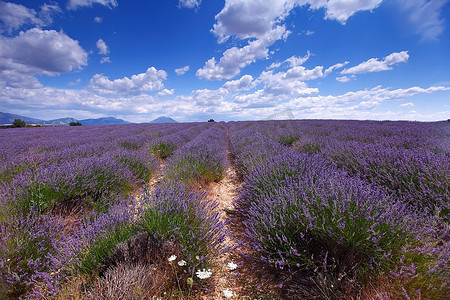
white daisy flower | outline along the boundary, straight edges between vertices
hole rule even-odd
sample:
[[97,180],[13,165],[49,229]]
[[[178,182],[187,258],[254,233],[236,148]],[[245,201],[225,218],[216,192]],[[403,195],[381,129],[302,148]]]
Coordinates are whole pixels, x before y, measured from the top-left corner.
[[231,262],[230,261],[227,265],[230,270],[234,270],[237,269],[238,265],[235,263]]
[[197,277],[201,279],[205,279],[209,278],[212,274],[211,270],[209,269],[205,269],[201,270],[198,270],[196,273]]
[[224,290],[223,289],[223,293],[226,298],[231,298],[233,296],[233,292],[229,289],[228,288]]
[[174,261],[177,257],[176,255],[171,255],[168,259],[169,263],[170,262]]
[[186,265],[186,261],[182,260],[180,260],[177,264],[180,266],[185,266]]

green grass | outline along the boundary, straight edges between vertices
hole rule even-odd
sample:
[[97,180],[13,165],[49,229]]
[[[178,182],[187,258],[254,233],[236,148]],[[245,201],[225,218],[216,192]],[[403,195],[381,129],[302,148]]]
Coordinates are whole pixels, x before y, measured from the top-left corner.
[[150,153],[156,156],[160,159],[165,159],[173,154],[177,147],[174,145],[170,143],[165,143],[161,142],[154,145],[150,146],[150,150],[149,148]]
[[86,251],[80,255],[80,262],[79,271],[84,274],[88,274],[89,275],[94,273],[102,262],[111,255],[117,244],[124,242],[128,240],[139,232],[138,226],[132,224],[128,224],[125,226],[116,228],[115,230],[109,232],[103,237],[97,241],[92,244]]

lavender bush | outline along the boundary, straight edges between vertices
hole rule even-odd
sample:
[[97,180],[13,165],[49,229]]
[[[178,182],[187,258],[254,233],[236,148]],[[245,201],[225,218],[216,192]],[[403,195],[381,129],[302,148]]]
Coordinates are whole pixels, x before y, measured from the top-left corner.
[[172,182],[167,187],[161,188],[157,188],[153,194],[145,194],[142,200],[145,208],[142,219],[142,225],[144,230],[162,240],[171,240],[175,243],[174,254],[186,261],[189,271],[193,268],[204,268],[208,267],[213,259],[225,251],[222,244],[227,234],[227,233],[216,209],[217,205],[214,201],[205,200],[205,194],[196,192],[183,186],[183,184]]
[[58,216],[40,215],[32,210],[27,216],[15,216],[11,215],[0,222],[0,298],[16,298],[26,295],[39,297],[43,294],[54,296],[58,291],[59,284],[64,278],[64,272],[62,272],[72,253],[70,246],[72,240],[69,235],[65,232],[65,225],[62,219]]
[[368,275],[368,269],[377,272],[390,268],[393,258],[398,257],[401,248],[411,232],[407,222],[411,215],[404,204],[389,197],[381,190],[337,169],[319,157],[291,153],[270,158],[244,177],[244,190],[239,201],[240,211],[245,216],[246,234],[263,261],[281,269],[288,269],[292,272],[299,270],[326,270],[331,277],[344,285],[335,287],[338,291],[355,278],[362,280]]
[[[254,130],[245,127],[245,123],[239,123],[230,128],[231,151],[239,171],[242,174],[248,174],[255,166],[269,158],[285,151],[288,148],[279,143],[275,142]],[[244,127],[239,127],[243,125]]]
[[209,182],[220,180],[226,167],[227,162],[226,151],[226,134],[224,129],[218,126],[216,126],[199,135],[198,137],[177,150],[169,160],[166,169],[166,175],[168,180],[179,180],[189,184],[200,181]]
[[424,150],[415,150],[395,149],[379,145],[363,144],[356,142],[336,142],[330,143],[321,151],[324,156],[336,163],[351,174],[358,175],[369,182],[386,187],[396,198],[422,210],[429,214],[439,210],[442,216],[448,219],[450,211],[450,157],[443,154],[437,154]]
[[151,153],[160,159],[165,159],[172,155],[175,151],[177,149],[181,147],[185,144],[192,140],[202,132],[209,128],[203,124],[199,125],[187,127],[185,130],[178,131],[168,135],[163,135],[155,138],[150,141],[148,146],[150,154]]

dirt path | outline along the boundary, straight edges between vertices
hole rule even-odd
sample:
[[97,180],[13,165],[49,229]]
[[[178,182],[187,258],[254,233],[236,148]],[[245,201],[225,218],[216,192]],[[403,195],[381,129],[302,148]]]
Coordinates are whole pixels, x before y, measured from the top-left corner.
[[[211,183],[208,187],[208,198],[217,201],[221,220],[225,223],[226,228],[230,230],[231,236],[227,236],[224,247],[238,247],[238,240],[233,233],[233,223],[226,223],[230,213],[234,211],[233,201],[238,197],[237,190],[242,184],[239,179],[233,166],[230,164],[226,171],[223,179],[218,183]],[[240,272],[241,263],[242,259],[239,254],[237,248],[219,257],[216,263],[219,267],[213,276],[214,284],[214,291],[205,295],[204,299],[225,299],[224,293],[225,289],[231,291],[233,295],[230,299],[243,299],[242,290],[240,286],[238,276]],[[232,270],[233,266],[232,263],[237,265],[236,269]]]
[[[250,247],[245,241],[243,224],[235,209],[234,202],[238,197],[238,192],[243,183],[238,174],[231,158],[230,145],[230,141],[227,134],[228,144],[228,149],[227,153],[228,161],[228,165],[223,178],[219,183],[210,183],[206,188],[208,195],[208,199],[214,199],[218,204],[218,209],[221,219],[230,233],[223,245],[234,249],[219,257],[216,263],[218,268],[213,276],[213,289],[201,298],[206,299],[274,299],[264,290],[272,290],[277,288],[270,285],[262,277],[262,270],[255,265],[248,255],[251,251]],[[224,291],[231,291],[232,297],[226,297]],[[234,265],[237,265],[233,271]]]
[[150,190],[152,194],[157,184],[159,184],[164,178],[164,173],[167,162],[165,160],[161,160],[159,163],[159,168],[151,178],[147,185],[150,189]]

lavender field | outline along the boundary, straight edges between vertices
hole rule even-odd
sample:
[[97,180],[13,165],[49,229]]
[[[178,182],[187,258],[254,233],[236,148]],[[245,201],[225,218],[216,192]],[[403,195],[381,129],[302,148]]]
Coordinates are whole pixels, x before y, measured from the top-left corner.
[[304,299],[445,299],[450,292],[450,122],[433,123],[377,121],[289,120],[285,121],[155,124],[5,129],[0,132],[0,299]]

